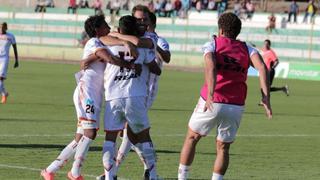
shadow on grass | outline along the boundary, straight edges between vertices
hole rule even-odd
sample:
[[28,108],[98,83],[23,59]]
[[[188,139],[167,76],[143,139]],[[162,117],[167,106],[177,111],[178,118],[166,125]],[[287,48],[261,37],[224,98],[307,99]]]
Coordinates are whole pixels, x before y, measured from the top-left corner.
[[[289,113],[291,114],[287,113],[273,113],[274,116],[287,116],[302,117],[320,117],[320,114],[295,114]],[[265,115],[265,112],[261,111],[262,112],[244,112],[244,114],[259,115]]]
[[[66,145],[52,144],[0,144],[0,148],[6,148],[23,149],[36,149],[34,148],[41,149],[55,149],[60,150],[64,149]],[[180,151],[168,150],[163,150],[160,149],[156,150],[156,153],[163,154],[180,154]],[[102,147],[97,146],[93,146],[91,147],[90,147],[89,151],[93,151],[102,152]],[[215,153],[201,152],[197,152],[197,154],[208,155],[216,155]]]

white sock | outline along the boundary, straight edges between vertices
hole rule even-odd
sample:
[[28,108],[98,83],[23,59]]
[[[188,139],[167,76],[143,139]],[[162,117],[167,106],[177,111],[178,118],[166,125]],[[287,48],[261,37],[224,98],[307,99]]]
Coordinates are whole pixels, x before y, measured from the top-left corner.
[[136,146],[132,145],[133,148],[135,152],[136,152],[144,166],[144,170],[147,170],[148,169],[147,165],[143,156],[143,152],[138,148]]
[[105,180],[113,180],[113,170],[115,163],[114,159],[115,157],[115,152],[116,150],[115,143],[111,141],[105,141],[103,145],[103,155],[102,157],[104,169],[105,175]]
[[68,144],[61,152],[57,158],[57,159],[52,162],[46,169],[46,171],[50,173],[54,173],[60,169],[76,151],[78,143],[74,140]]
[[186,180],[188,178],[189,174],[190,166],[185,165],[181,164],[179,164],[178,175],[178,180]]
[[223,175],[218,174],[214,172],[212,174],[212,179],[210,180],[223,180]]
[[123,133],[122,142],[120,146],[117,154],[115,166],[113,170],[113,174],[115,177],[118,171],[118,169],[120,165],[124,160],[127,155],[130,151],[132,144],[129,140],[128,136],[127,135],[127,129],[124,129]]
[[0,81],[0,92],[2,96],[6,95],[5,86],[4,88],[4,83],[1,79]]
[[78,145],[74,158],[74,162],[72,166],[71,172],[73,177],[79,177],[80,175],[81,168],[82,164],[85,159],[90,146],[93,141],[93,140],[83,135],[78,144]]
[[145,142],[141,144],[139,143],[135,145],[138,149],[138,150],[142,152],[142,156],[146,164],[150,174],[150,179],[157,179],[156,164],[156,157],[155,150],[154,150],[152,142]]

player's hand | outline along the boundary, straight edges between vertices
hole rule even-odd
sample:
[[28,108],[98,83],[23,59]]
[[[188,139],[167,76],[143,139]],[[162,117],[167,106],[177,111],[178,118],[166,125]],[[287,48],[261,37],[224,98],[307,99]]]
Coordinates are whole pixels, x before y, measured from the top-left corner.
[[270,102],[270,98],[266,96],[262,98],[261,102],[264,107],[266,112],[266,117],[267,115],[268,119],[272,119],[272,111]]
[[132,43],[128,41],[126,41],[124,45],[126,48],[127,49],[129,50],[129,56],[130,56],[136,59],[139,55],[138,50],[137,52],[137,47]]
[[212,98],[207,98],[204,109],[204,112],[211,111],[213,110],[213,103]]
[[85,61],[81,61],[80,64],[80,69],[83,70],[87,69],[89,67],[89,63]]
[[14,68],[20,67],[19,66],[19,62],[17,60],[14,64]]
[[140,76],[142,71],[142,65],[140,64],[133,64],[135,72],[138,76]]

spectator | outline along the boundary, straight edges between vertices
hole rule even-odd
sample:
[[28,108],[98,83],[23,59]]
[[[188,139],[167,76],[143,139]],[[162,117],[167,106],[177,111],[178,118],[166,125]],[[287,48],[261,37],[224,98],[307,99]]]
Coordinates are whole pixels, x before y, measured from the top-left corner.
[[299,12],[299,7],[295,0],[293,0],[291,4],[290,4],[288,16],[288,22],[292,23],[291,22],[291,17],[293,14],[294,19],[294,23],[297,23],[297,15]]
[[196,2],[196,10],[199,12],[201,12],[202,4],[201,6],[201,2],[202,1],[198,0]]
[[306,9],[305,10],[305,15],[303,21],[303,23],[307,23],[308,16],[310,15],[310,23],[314,23],[314,17],[316,13],[317,9],[317,8],[314,4],[314,0],[310,0]]
[[215,1],[213,0],[209,0],[207,8],[209,10],[214,10],[215,6]]
[[36,9],[35,7],[35,12],[41,12],[45,13],[46,11],[46,0],[37,0]]
[[234,11],[233,11],[235,15],[236,15],[240,18],[242,6],[241,5],[240,0],[236,0],[235,4],[234,5]]
[[45,6],[50,8],[54,8],[55,7],[54,2],[53,0],[46,0]]
[[156,0],[154,4],[154,13],[158,15],[159,16],[160,16],[161,8],[161,2],[160,4],[159,0]]
[[247,15],[247,19],[251,20],[255,11],[255,7],[253,3],[252,4],[251,0],[247,0],[245,4],[245,7]]
[[281,24],[281,29],[286,29],[287,25],[287,21],[285,17],[282,17]]
[[152,0],[148,3],[148,7],[149,11],[154,13],[155,11],[155,2],[154,4],[153,0]]
[[224,13],[227,7],[227,2],[223,1],[219,1],[221,2],[218,2],[217,7],[218,17],[220,17],[220,15]]
[[201,8],[205,10],[209,7],[208,6],[209,0],[201,0],[201,3],[202,7]]
[[111,0],[110,3],[110,15],[116,14],[114,15],[118,16],[120,15],[121,4],[119,0]]
[[181,8],[182,8],[182,4],[181,0],[175,0],[174,3],[174,14],[175,16],[179,16]]
[[103,14],[102,7],[102,0],[94,0],[93,7],[95,11],[95,15],[99,14]]
[[77,8],[76,0],[69,0],[69,4],[67,12],[69,15],[70,10],[72,10],[72,13],[75,14],[76,14]]
[[165,17],[171,17],[173,10],[172,4],[170,0],[168,1],[166,0],[165,9]]
[[89,5],[88,0],[80,0],[78,4],[78,7],[83,8],[89,8]]
[[268,18],[269,22],[266,28],[266,31],[270,33],[272,33],[272,30],[274,30],[276,26],[276,18],[273,12]]
[[190,3],[189,0],[183,0],[181,1],[182,3],[182,10],[180,16],[182,18],[186,18],[188,15],[188,11],[190,7]]

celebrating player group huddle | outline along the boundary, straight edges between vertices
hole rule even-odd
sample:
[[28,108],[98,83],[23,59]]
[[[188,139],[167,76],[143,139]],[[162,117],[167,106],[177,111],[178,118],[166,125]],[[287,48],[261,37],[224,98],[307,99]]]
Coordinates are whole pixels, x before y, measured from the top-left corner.
[[[156,16],[148,10],[146,6],[138,5],[133,8],[132,15],[122,16],[119,21],[118,32],[110,32],[110,28],[102,15],[91,16],[85,22],[85,30],[91,39],[85,44],[83,59],[81,63],[83,70],[76,74],[77,84],[74,94],[74,101],[77,113],[78,121],[75,139],[67,145],[50,165],[41,172],[41,176],[46,180],[53,180],[55,173],[74,155],[73,167],[66,176],[71,180],[79,180],[84,179],[81,175],[81,170],[90,145],[95,138],[100,124],[99,120],[103,99],[105,104],[104,117],[104,124],[105,138],[102,158],[104,173],[97,178],[111,180],[117,179],[117,172],[120,165],[131,148],[135,150],[144,164],[144,179],[158,180],[155,150],[149,132],[150,125],[148,115],[148,111],[156,97],[158,86],[158,82],[163,62],[169,63],[170,59],[169,45],[166,40],[155,33],[156,21]],[[247,90],[246,82],[248,69],[251,64],[258,69],[260,76],[260,83],[263,95],[262,102],[269,118],[272,116],[267,71],[258,51],[243,42],[236,40],[241,28],[241,21],[233,13],[225,13],[218,19],[219,35],[210,42],[205,44],[203,48],[205,64],[205,84],[202,89],[198,103],[190,120],[188,132],[181,153],[178,175],[178,180],[184,180],[188,178],[189,169],[195,154],[195,147],[200,138],[208,134],[212,128],[217,127],[217,157],[214,165],[212,179],[217,180],[222,179],[227,169],[229,156],[228,154],[230,145],[234,140],[241,121]],[[123,135],[122,143],[117,150],[116,140],[121,131]]]

